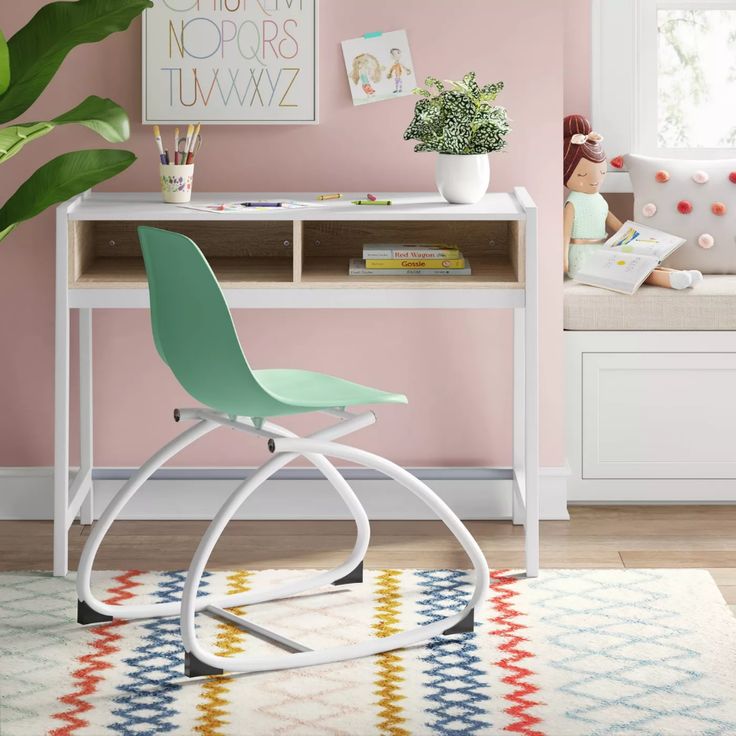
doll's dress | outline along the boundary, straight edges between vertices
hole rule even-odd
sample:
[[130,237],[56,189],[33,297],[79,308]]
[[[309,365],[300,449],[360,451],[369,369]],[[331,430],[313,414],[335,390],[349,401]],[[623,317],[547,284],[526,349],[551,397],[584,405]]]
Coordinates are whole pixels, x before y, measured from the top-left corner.
[[607,237],[606,230],[606,219],[608,215],[609,207],[605,199],[600,193],[588,194],[572,191],[565,201],[573,205],[574,215],[571,239],[600,240],[601,243],[569,244],[568,255],[568,275],[573,279],[589,254],[602,247]]

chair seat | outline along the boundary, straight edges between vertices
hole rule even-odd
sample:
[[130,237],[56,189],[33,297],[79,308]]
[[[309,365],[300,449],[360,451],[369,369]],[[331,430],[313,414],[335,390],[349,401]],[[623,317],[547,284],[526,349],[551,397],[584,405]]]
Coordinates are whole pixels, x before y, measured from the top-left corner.
[[406,396],[402,394],[387,392],[355,383],[336,377],[312,371],[292,369],[266,369],[252,371],[261,386],[278,401],[296,408],[312,409],[316,410],[359,405],[386,403],[408,403]]

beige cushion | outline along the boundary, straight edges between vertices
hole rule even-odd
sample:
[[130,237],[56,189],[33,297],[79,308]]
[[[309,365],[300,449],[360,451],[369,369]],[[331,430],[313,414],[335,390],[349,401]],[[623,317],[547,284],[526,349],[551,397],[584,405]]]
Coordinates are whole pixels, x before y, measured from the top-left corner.
[[643,285],[635,295],[629,296],[566,280],[564,287],[564,329],[572,330],[736,330],[736,275],[706,275],[703,282],[692,289],[675,290]]

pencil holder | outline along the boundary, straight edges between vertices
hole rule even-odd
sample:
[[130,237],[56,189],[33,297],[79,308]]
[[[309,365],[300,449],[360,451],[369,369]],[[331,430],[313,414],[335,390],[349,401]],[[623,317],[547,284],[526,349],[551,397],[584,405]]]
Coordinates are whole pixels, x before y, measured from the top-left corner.
[[194,168],[193,164],[186,165],[160,164],[160,175],[161,189],[164,202],[169,203],[185,203],[190,201],[191,197]]

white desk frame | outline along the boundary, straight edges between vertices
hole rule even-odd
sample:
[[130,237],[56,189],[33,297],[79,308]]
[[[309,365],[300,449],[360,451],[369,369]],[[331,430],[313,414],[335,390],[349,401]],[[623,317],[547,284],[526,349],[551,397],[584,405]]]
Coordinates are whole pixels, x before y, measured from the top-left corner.
[[[413,286],[385,288],[307,287],[297,283],[286,286],[223,288],[230,308],[354,308],[513,309],[513,463],[507,474],[512,482],[513,523],[525,526],[525,564],[528,577],[539,574],[539,482],[538,275],[537,209],[527,190],[519,187],[509,194],[491,194],[476,205],[447,205],[435,194],[390,194],[394,204],[391,208],[356,207],[348,202],[363,195],[346,194],[343,200],[308,209],[219,215],[163,205],[158,194],[84,194],[58,207],[56,246],[55,384],[54,533],[54,575],[63,576],[68,572],[68,531],[78,515],[82,524],[93,523],[93,420],[92,309],[149,308],[147,289],[111,286],[76,288],[70,286],[68,225],[70,220],[115,220],[152,221],[172,219],[220,221],[224,219],[349,220],[515,220],[524,224],[524,283],[508,289],[498,284],[486,288]],[[70,322],[72,310],[78,310],[79,356],[80,468],[71,476],[69,457],[70,415]],[[315,201],[314,194],[200,194],[201,201],[268,200],[278,197]]]

